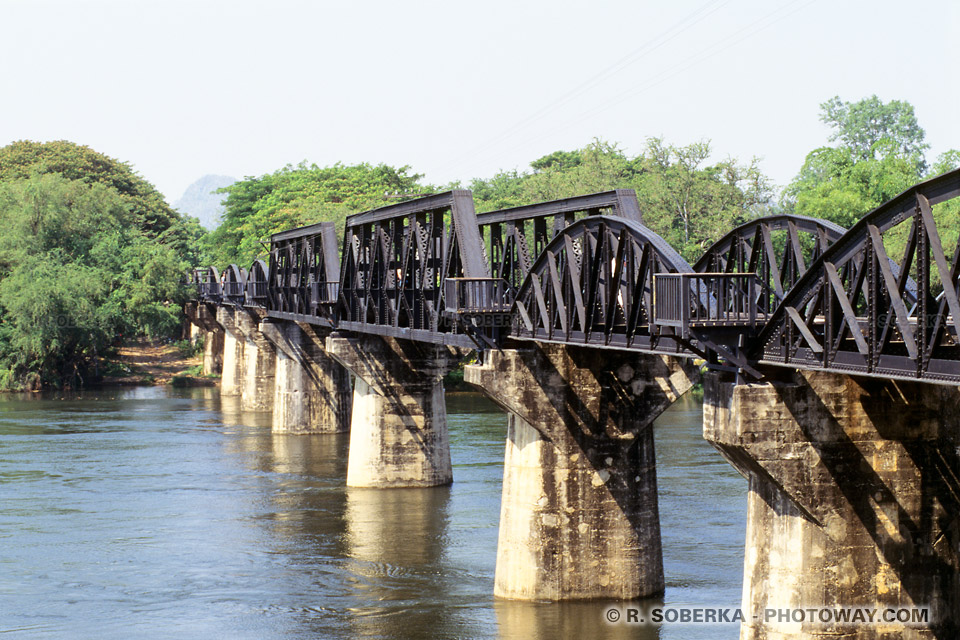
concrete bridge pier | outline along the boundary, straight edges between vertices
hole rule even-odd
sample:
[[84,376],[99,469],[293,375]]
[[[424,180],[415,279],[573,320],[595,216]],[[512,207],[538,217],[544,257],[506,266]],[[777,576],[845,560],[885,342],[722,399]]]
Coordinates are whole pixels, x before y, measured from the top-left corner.
[[[223,329],[222,368],[220,390],[221,396],[241,396],[244,366],[244,353],[245,339],[237,320],[238,314],[245,313],[232,307],[222,306],[217,309],[216,316],[217,322]],[[207,358],[205,353],[205,368]]]
[[218,328],[204,333],[202,375],[221,375],[222,371],[222,364],[224,349],[224,331]]
[[249,411],[263,411],[272,410],[275,388],[276,351],[274,347],[261,330],[261,316],[254,311],[238,308],[235,315],[237,326],[243,337],[243,361],[241,387],[241,409]]
[[445,485],[453,482],[442,377],[459,361],[456,352],[448,347],[399,339],[368,335],[348,338],[335,333],[326,340],[327,352],[355,375],[347,481],[350,487],[423,487]]
[[348,431],[350,425],[351,391],[349,373],[326,353],[324,346],[325,334],[318,333],[314,327],[290,322],[276,323],[265,321],[260,324],[261,333],[275,346],[276,360],[272,431],[276,433],[336,433]]
[[198,328],[203,338],[203,360],[202,371],[204,375],[219,375],[222,370],[222,359],[224,347],[224,332],[222,326],[218,323],[215,308],[208,304],[198,303],[195,314],[196,320],[194,325]]
[[[960,458],[960,390],[930,384],[864,379],[835,374],[803,372],[782,383],[735,385],[711,373],[705,385],[704,436],[749,480],[748,517],[744,570],[742,639],[943,639],[960,637]],[[876,613],[873,623],[839,624],[819,613],[845,607]],[[898,622],[896,616],[915,607],[928,609],[928,621]]]
[[203,334],[201,327],[196,324],[191,322],[190,322],[189,340],[192,344],[196,344],[201,338]]
[[521,600],[631,599],[659,594],[664,588],[652,422],[694,383],[698,372],[686,361],[664,357],[544,344],[525,349],[486,352],[484,364],[466,366],[465,380],[479,387],[509,414],[494,595]]

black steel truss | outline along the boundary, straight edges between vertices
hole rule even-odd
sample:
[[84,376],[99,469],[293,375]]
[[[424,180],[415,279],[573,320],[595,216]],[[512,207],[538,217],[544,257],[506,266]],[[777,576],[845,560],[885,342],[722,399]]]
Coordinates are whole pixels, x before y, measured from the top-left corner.
[[734,229],[707,249],[693,267],[697,273],[756,273],[756,310],[763,318],[774,311],[785,295],[806,271],[807,267],[846,232],[845,228],[825,220],[794,215],[778,215],[755,219]]
[[[811,265],[806,274],[791,289],[751,348],[751,357],[760,362],[794,367],[895,378],[960,383],[960,350],[957,339],[960,328],[960,303],[957,284],[960,279],[960,243],[951,249],[952,259],[948,259],[942,241],[942,232],[949,227],[938,224],[934,206],[960,195],[960,171],[955,171],[914,186],[867,215]],[[888,250],[897,239],[906,244],[901,256],[890,256]]]
[[347,217],[337,311],[337,326],[348,330],[472,347],[474,343],[443,310],[446,278],[489,278],[470,191],[455,190]]
[[270,262],[266,272],[269,284],[265,291],[266,307],[269,316],[328,325],[332,323],[334,306],[339,292],[340,269],[336,227],[331,221],[311,225],[274,234],[270,238]]
[[[787,215],[757,219],[735,229],[716,242],[692,268],[664,240],[642,225],[633,191],[620,190],[475,215],[470,191],[450,191],[348,217],[342,255],[338,260],[336,230],[329,222],[272,235],[269,263],[255,261],[249,273],[233,264],[221,275],[215,268],[196,269],[192,277],[200,301],[262,307],[268,315],[357,331],[467,347],[496,347],[508,338],[694,356],[759,377],[759,364],[955,384],[960,383],[960,240],[947,253],[943,246],[944,223],[936,206],[960,195],[960,169],[917,185],[867,215],[848,231],[823,220]],[[901,255],[889,255],[895,245],[904,247]]]
[[660,331],[654,323],[654,279],[657,274],[691,272],[691,266],[660,237],[633,219],[596,215],[580,219],[564,229],[545,248],[530,270],[517,295],[511,338],[670,353],[690,352],[678,342],[672,329]]

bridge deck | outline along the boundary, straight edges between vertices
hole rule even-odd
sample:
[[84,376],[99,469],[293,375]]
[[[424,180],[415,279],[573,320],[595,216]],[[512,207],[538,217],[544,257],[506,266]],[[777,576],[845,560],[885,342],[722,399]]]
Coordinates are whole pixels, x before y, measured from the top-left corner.
[[[703,358],[759,377],[758,365],[786,366],[935,382],[960,383],[960,249],[944,250],[933,207],[960,194],[959,169],[917,185],[867,215],[848,232],[830,222],[797,216],[774,216],[745,222],[708,249],[694,268],[644,225],[632,190],[620,190],[479,214],[474,212],[471,194],[460,189],[349,216],[341,243],[332,223],[321,223],[272,235],[269,262],[256,261],[249,271],[232,265],[221,274],[213,267],[194,272],[199,301],[258,309],[268,317],[351,331],[468,348],[498,348],[510,340],[529,340]],[[888,255],[883,234],[891,229],[908,243],[899,262]]]

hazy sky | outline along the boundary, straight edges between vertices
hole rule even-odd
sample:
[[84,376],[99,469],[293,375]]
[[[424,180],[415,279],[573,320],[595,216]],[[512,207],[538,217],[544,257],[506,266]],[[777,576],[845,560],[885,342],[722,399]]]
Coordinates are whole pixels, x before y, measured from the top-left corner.
[[651,135],[679,144],[710,138],[716,158],[761,156],[763,169],[780,185],[790,181],[811,149],[826,143],[828,129],[818,120],[819,104],[834,95],[853,101],[870,95],[911,101],[932,147],[929,158],[960,145],[958,63],[960,59],[960,1],[731,0],[617,1],[320,1],[0,0],[1,141],[69,139],[130,163],[172,201],[202,174],[259,175],[302,160],[320,164],[369,162],[408,165],[434,183],[490,176],[500,169],[526,169],[530,161],[554,150],[580,148],[596,137],[619,143],[627,153],[638,154]]

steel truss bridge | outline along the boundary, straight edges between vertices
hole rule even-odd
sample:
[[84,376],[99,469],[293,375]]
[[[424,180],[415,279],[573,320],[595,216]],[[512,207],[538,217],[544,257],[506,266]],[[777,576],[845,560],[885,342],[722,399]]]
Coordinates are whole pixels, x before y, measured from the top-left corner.
[[246,307],[265,316],[334,329],[487,350],[532,341],[701,358],[714,368],[736,372],[742,379],[761,379],[780,367],[960,385],[960,241],[960,200],[943,205],[960,194],[959,169],[916,185],[864,216],[849,230],[823,220],[791,215],[758,218],[729,231],[690,266],[665,240],[643,225],[634,191],[619,190],[477,214],[469,190],[455,190],[348,216],[342,237],[329,221],[271,235],[268,260],[257,260],[247,269],[231,264],[222,275],[214,266],[193,271],[199,302]]

